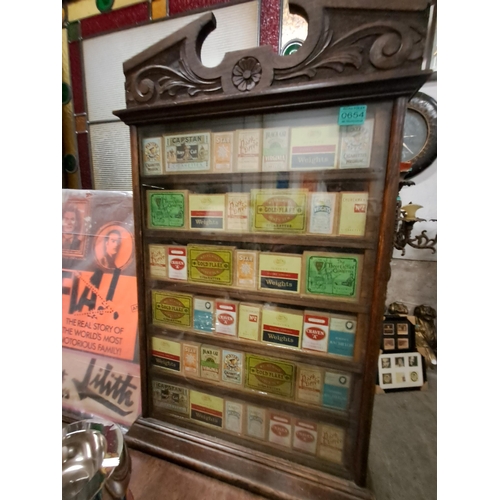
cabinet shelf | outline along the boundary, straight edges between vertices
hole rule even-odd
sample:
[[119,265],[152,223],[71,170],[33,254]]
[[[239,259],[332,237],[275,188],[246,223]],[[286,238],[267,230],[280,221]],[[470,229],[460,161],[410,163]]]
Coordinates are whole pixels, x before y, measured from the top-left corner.
[[303,364],[307,364],[322,368],[345,371],[351,373],[361,373],[362,369],[361,365],[349,359],[343,359],[321,352],[293,349],[265,343],[232,337],[226,335],[213,333],[214,334],[203,333],[195,331],[172,327],[162,327],[154,324],[150,324],[148,329],[153,335],[164,336],[171,340],[179,340],[179,339],[211,345],[215,345],[222,348],[232,349],[237,350],[250,351],[255,354],[283,359]]
[[149,243],[153,243],[159,240],[166,240],[178,242],[178,244],[194,243],[198,241],[233,242],[272,244],[311,247],[324,247],[330,250],[335,249],[351,248],[356,249],[375,249],[375,242],[371,239],[364,237],[354,238],[335,236],[326,236],[311,234],[284,234],[257,232],[236,233],[226,232],[183,230],[168,230],[146,229],[143,236],[149,240]]
[[317,422],[323,422],[346,427],[353,418],[348,411],[344,411],[326,408],[292,400],[273,394],[245,389],[243,385],[239,388],[213,381],[202,379],[182,376],[171,371],[155,365],[152,365],[150,369],[151,376],[174,384],[208,393],[223,398],[230,398],[264,408],[270,408]]
[[171,280],[150,279],[147,281],[149,289],[154,289],[184,293],[189,293],[195,295],[208,295],[216,297],[230,298],[236,300],[248,302],[271,303],[298,306],[309,309],[318,310],[327,310],[352,313],[369,313],[369,306],[362,303],[353,303],[330,299],[325,299],[320,296],[314,296],[302,294],[293,294],[265,292],[257,290],[252,290],[233,287],[225,287],[200,283],[189,283]]
[[306,183],[322,181],[327,182],[336,182],[345,181],[350,183],[372,181],[384,178],[384,169],[331,169],[333,170],[312,171],[255,172],[207,173],[200,172],[171,174],[151,176],[141,176],[141,187],[148,189],[166,186],[170,189],[177,189],[181,186],[204,183],[209,184],[223,184],[227,183],[233,185],[242,184],[261,184],[281,182],[286,181],[294,183],[302,182]]
[[[206,431],[210,433],[209,441],[211,446],[219,446],[224,449],[229,447],[237,454],[244,454],[247,447],[251,447],[258,456],[259,460],[265,467],[269,466],[270,454],[276,467],[277,465],[276,456],[285,461],[282,465],[285,469],[291,465],[289,461],[292,454],[294,459],[308,467],[310,474],[318,475],[322,472],[329,473],[333,470],[337,476],[344,478],[352,477],[350,472],[340,464],[322,461],[312,454],[306,454],[295,448],[284,448],[267,442],[229,431],[210,428],[194,422],[185,416],[175,414],[158,408],[153,411],[152,418],[147,420],[152,423],[157,420],[156,424],[161,428],[163,422],[167,422],[173,426],[174,430],[178,430],[178,426],[189,429],[192,433],[193,438],[207,442]],[[229,444],[227,440],[229,434],[233,442]],[[253,456],[254,462],[257,457]]]

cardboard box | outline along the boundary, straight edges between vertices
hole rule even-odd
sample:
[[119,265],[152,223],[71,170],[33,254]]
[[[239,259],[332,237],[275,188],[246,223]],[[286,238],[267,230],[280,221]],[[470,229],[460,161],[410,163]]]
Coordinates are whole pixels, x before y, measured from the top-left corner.
[[307,421],[300,419],[294,419],[293,434],[293,443],[292,447],[297,450],[314,455],[316,454],[317,449],[318,433],[317,424],[313,422]]
[[359,125],[354,125],[340,126],[340,144],[339,169],[362,168],[369,168],[370,166],[372,143],[374,124],[374,118],[367,118],[363,124]]
[[240,288],[257,289],[257,281],[258,267],[259,263],[258,258],[259,252],[257,251],[235,249],[233,254],[234,258],[234,267],[235,271],[234,286]]
[[226,199],[225,194],[189,194],[189,229],[193,230],[208,231],[225,231],[226,207]]
[[302,269],[302,255],[261,252],[259,255],[259,272],[258,289],[268,292],[291,293],[299,294],[300,290]]
[[166,173],[206,172],[210,171],[211,143],[210,132],[189,133],[189,134],[163,135],[165,158],[165,169]]
[[297,365],[297,376],[296,399],[299,401],[307,403],[320,405],[322,401],[323,383],[324,374],[322,369],[313,366],[305,365]]
[[324,424],[319,425],[319,437],[317,455],[320,458],[332,462],[340,464],[343,462],[343,453],[345,437],[345,432],[343,428]]
[[339,199],[339,220],[337,232],[338,236],[365,236],[366,221],[368,209],[368,192],[341,192]]
[[357,301],[359,297],[362,265],[364,257],[360,254],[349,254],[305,251],[303,254],[305,281],[304,279],[304,294],[319,295],[337,299],[337,300],[344,299]]
[[190,377],[199,377],[200,373],[200,344],[196,343],[186,342],[182,342],[182,360],[183,372],[185,376]]
[[240,129],[235,131],[235,163],[236,167],[234,170],[238,172],[259,172],[261,168],[262,136],[262,129]]
[[332,235],[335,230],[337,215],[337,193],[323,192],[314,192],[309,194],[309,201],[308,205],[309,209],[308,216],[308,227],[307,232],[311,234],[317,234]]
[[153,323],[166,326],[192,327],[193,298],[191,294],[183,294],[172,292],[168,292],[156,290],[152,290]]
[[303,323],[303,315],[302,311],[290,309],[280,308],[272,306],[264,306],[262,309],[262,316],[261,339],[263,342],[300,349],[301,347]]
[[234,385],[242,385],[243,381],[243,354],[244,353],[227,349],[223,349],[222,354],[222,382]]
[[154,364],[170,371],[181,373],[181,344],[172,340],[156,337],[152,337],[151,342],[151,356]]
[[212,132],[212,171],[215,173],[223,173],[232,172],[233,168],[234,152],[234,132]]
[[216,311],[215,316],[215,333],[237,337],[238,315],[238,308],[240,302],[222,299],[216,299],[215,304]]
[[251,189],[251,215],[252,219],[251,230],[257,232],[296,233],[301,234],[306,232],[307,220],[306,216],[308,200],[308,189]]
[[349,393],[351,378],[351,376],[347,374],[329,371],[326,371],[324,375],[324,379],[322,400],[323,406],[339,410],[347,410],[349,403]]
[[188,280],[191,282],[204,283],[214,285],[232,286],[233,282],[233,252],[235,247],[227,247],[212,245],[207,245],[187,244],[188,254]]
[[200,353],[200,374],[201,378],[203,378],[216,381],[220,381],[221,371],[221,349],[214,346],[202,345]]
[[249,231],[250,223],[250,193],[235,193],[231,192],[226,194],[226,230],[232,232],[241,233],[245,233]]
[[211,334],[215,332],[215,301],[212,297],[198,296],[194,296],[194,305],[193,328],[194,330]]
[[167,279],[167,264],[166,247],[163,245],[148,245],[149,253],[149,262],[150,276],[153,278]]
[[190,390],[190,417],[191,419],[203,424],[222,429],[224,420],[223,418],[224,412],[224,400],[221,398],[194,390]]
[[281,127],[277,128],[267,128],[263,130],[262,170],[263,172],[270,171],[284,171],[288,170],[289,160],[289,147],[290,129],[287,127]]
[[285,414],[273,411],[269,411],[269,424],[268,441],[273,444],[288,448],[291,448],[292,438],[292,418]]
[[257,439],[262,440],[266,440],[267,432],[267,412],[265,408],[258,407],[251,405],[247,405],[246,414],[246,434],[251,437]]
[[245,358],[245,387],[249,389],[253,389],[261,392],[265,392],[289,398],[293,398],[294,393],[295,371],[295,365],[289,362],[271,358],[246,353]]
[[259,341],[260,337],[261,313],[261,306],[258,304],[240,303],[238,314],[239,318],[238,325],[238,337],[243,339]]
[[153,406],[161,409],[165,409],[173,412],[188,415],[189,413],[189,392],[186,388],[152,379],[152,384]]
[[189,205],[189,191],[185,190],[149,190],[147,193],[147,201],[148,229],[154,229],[165,230],[186,229],[188,226],[187,221],[187,217]]
[[328,353],[333,354],[337,356],[350,357],[354,356],[354,347],[357,325],[357,317],[355,316],[332,314],[330,318],[328,342]]
[[290,170],[314,170],[333,169],[337,167],[338,156],[339,128],[338,124],[323,125],[300,127],[294,127],[291,129],[290,150]]
[[188,281],[187,251],[187,246],[181,246],[167,245],[166,249],[168,265],[167,270],[168,279],[183,281]]
[[163,164],[163,148],[162,137],[142,138],[142,174],[145,176],[160,175],[164,173]]
[[302,341],[302,348],[304,349],[322,352],[327,352],[329,333],[329,327],[330,317],[328,313],[318,312],[320,311],[304,310],[304,321]]
[[226,431],[232,432],[241,435],[243,432],[244,410],[244,405],[240,403],[233,401],[226,400],[224,401],[225,405],[224,422],[224,427]]

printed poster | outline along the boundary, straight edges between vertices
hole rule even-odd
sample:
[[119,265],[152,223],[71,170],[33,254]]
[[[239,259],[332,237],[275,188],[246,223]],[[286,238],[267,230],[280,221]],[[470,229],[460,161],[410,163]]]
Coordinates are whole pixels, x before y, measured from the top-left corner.
[[62,203],[62,348],[129,361],[135,361],[138,322],[134,232],[131,192],[63,190]]
[[62,407],[63,411],[74,414],[79,419],[97,416],[129,427],[139,416],[141,409],[140,382],[140,368],[139,364],[70,349],[62,349]]

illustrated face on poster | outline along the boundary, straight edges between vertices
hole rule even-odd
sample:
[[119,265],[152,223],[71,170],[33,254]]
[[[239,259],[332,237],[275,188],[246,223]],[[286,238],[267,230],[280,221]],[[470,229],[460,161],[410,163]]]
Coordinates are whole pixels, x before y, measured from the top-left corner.
[[131,262],[133,251],[133,238],[131,234],[125,227],[118,223],[111,223],[105,225],[99,230],[95,239],[94,249],[96,260],[99,266],[106,270],[121,269],[125,268]]
[[88,214],[88,201],[84,199],[70,199],[62,206],[62,255],[74,258],[83,258],[84,254],[86,239],[84,228],[85,220]]

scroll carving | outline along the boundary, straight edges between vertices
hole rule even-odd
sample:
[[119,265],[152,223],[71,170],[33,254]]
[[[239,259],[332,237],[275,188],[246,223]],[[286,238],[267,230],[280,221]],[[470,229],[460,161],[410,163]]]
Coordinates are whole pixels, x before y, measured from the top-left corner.
[[369,62],[376,68],[381,70],[394,69],[406,62],[420,59],[423,54],[425,39],[425,33],[421,33],[417,28],[396,22],[377,22],[363,25],[356,29],[351,31],[337,40],[333,41],[334,34],[329,25],[329,18],[324,17],[324,28],[315,47],[309,56],[299,65],[293,68],[275,71],[275,80],[280,81],[305,76],[310,79],[314,78],[320,68],[333,70],[341,74],[347,65],[359,70],[362,66],[367,53]]
[[220,78],[208,79],[202,79],[193,72],[186,61],[185,48],[185,44],[181,44],[180,57],[178,61],[178,68],[171,66],[155,64],[146,66],[127,78],[126,89],[127,101],[135,101],[139,103],[146,103],[156,97],[160,97],[165,93],[172,97],[176,96],[180,90],[185,89],[190,97],[202,92],[207,93],[220,91],[222,87]]

